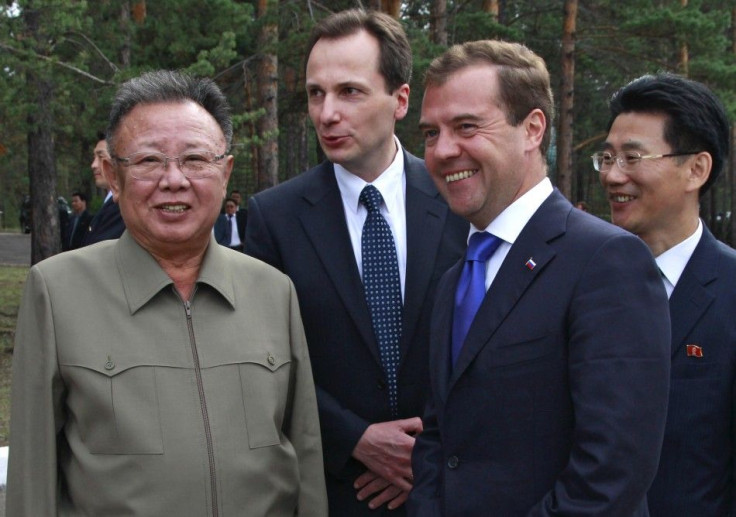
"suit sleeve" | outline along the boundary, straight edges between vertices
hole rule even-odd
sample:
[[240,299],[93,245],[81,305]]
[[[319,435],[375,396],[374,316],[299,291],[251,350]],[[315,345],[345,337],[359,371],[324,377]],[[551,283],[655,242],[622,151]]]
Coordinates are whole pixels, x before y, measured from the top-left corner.
[[415,477],[413,486],[407,505],[409,517],[441,517],[440,494],[440,478],[443,458],[441,440],[433,398],[430,393],[426,409],[423,418],[423,432],[417,437],[412,454],[412,469]]
[[669,386],[670,362],[670,323],[667,297],[650,252],[638,238],[617,235],[604,243],[590,259],[578,280],[568,313],[568,364],[571,396],[575,414],[575,427],[569,461],[549,493],[529,512],[529,516],[594,515],[599,516],[632,515],[641,504],[656,474],[664,432]]
[[289,281],[290,317],[290,332],[292,343],[292,360],[295,366],[292,371],[291,408],[284,425],[286,434],[294,446],[299,464],[300,486],[298,508],[298,515],[319,517],[327,515],[327,500],[323,464],[320,430],[315,392],[308,352],[296,294],[293,285]]
[[60,433],[64,425],[62,405],[64,390],[58,367],[52,309],[45,281],[38,268],[34,267],[29,271],[19,312],[13,359],[10,435],[12,442],[9,457],[6,507],[8,515],[16,517],[31,517],[43,515],[57,515],[59,492],[57,443],[61,443]]
[[[352,472],[348,474],[344,471],[349,462],[356,444],[367,428],[369,423],[341,405],[336,399],[318,385],[316,385],[316,391],[322,432],[325,467],[330,473],[336,476],[351,475],[359,475]],[[265,262],[287,274],[280,250],[267,224],[267,218],[262,212],[258,200],[254,197],[249,200],[248,207],[248,223],[246,227],[245,253]]]

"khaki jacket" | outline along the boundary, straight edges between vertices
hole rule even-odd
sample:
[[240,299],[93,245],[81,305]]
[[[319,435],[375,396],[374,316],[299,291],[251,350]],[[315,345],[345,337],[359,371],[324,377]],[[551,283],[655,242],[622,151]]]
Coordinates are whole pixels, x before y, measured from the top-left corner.
[[210,242],[192,300],[183,303],[169,278],[150,255],[126,232],[121,238],[56,256],[36,265],[30,270],[20,310],[13,363],[10,451],[7,496],[7,514],[14,517],[65,516],[320,516],[327,515],[320,434],[314,388],[296,295],[288,278],[265,264]]

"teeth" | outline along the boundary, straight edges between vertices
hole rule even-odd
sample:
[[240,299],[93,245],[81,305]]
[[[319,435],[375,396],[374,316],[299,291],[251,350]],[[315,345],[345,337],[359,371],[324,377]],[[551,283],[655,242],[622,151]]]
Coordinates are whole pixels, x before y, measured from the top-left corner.
[[627,202],[633,200],[634,198],[633,196],[625,195],[615,195],[611,197],[614,202]]
[[187,209],[185,205],[166,205],[161,207],[162,210],[170,212],[176,212],[178,213],[183,212]]
[[477,170],[467,170],[452,174],[445,177],[446,183],[457,181],[462,179],[466,179],[472,176],[477,173]]

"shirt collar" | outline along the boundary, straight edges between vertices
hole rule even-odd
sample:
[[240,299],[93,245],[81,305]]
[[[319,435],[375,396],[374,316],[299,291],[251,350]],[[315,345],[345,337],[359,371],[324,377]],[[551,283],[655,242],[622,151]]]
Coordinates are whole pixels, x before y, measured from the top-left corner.
[[699,218],[697,227],[694,233],[683,241],[672,247],[661,254],[655,259],[660,271],[673,287],[676,286],[678,281],[697,246],[703,234],[703,227],[702,222]]
[[[386,209],[390,213],[397,208],[397,195],[403,197],[404,190],[403,186],[404,156],[402,148],[398,138],[394,136],[397,151],[393,161],[371,184],[377,188],[383,197]],[[335,162],[334,169],[336,178],[341,195],[346,207],[357,214],[360,207],[359,198],[361,192],[368,183]]]
[[[126,230],[116,244],[116,258],[130,312],[134,314],[164,288],[173,284],[171,278],[166,274],[153,257],[133,239]],[[207,284],[217,292],[234,308],[235,302],[233,283],[234,276],[230,267],[230,261],[225,257],[226,247],[218,245],[215,239],[211,235],[209,244],[205,253],[197,284]]]
[[542,204],[553,191],[553,187],[549,178],[545,178],[516,200],[499,214],[485,229],[477,229],[471,224],[470,236],[475,232],[486,231],[498,237],[509,244],[513,244],[527,223]]

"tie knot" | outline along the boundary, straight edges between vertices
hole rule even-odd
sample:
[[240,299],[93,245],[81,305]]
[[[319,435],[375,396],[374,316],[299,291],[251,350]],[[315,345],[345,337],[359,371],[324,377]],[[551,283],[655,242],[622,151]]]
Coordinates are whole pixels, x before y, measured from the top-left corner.
[[466,254],[466,260],[471,261],[477,261],[484,262],[490,258],[502,241],[494,235],[487,232],[478,232],[473,234],[470,238]]
[[383,202],[383,199],[378,189],[372,185],[366,185],[359,196],[359,202],[365,206],[369,213],[375,212],[379,211],[380,207]]

